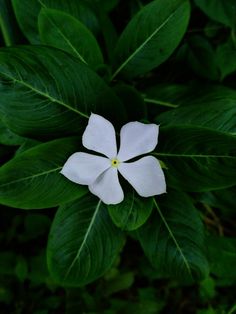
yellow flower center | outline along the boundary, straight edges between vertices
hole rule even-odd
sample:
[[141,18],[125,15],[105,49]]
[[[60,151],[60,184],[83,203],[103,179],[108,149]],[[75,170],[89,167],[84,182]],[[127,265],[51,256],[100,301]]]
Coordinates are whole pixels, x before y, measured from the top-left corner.
[[117,168],[119,164],[120,163],[118,159],[115,158],[111,160],[111,166]]

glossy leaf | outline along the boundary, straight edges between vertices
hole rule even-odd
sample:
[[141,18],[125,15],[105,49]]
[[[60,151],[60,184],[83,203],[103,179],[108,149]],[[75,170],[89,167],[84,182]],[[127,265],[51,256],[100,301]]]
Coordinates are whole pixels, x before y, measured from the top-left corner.
[[96,33],[99,26],[97,18],[95,14],[83,1],[71,0],[67,1],[61,0],[31,0],[30,6],[28,0],[12,0],[13,5],[17,20],[20,26],[22,31],[29,41],[33,44],[39,44],[40,42],[37,22],[39,13],[41,8],[43,7],[60,10],[73,16],[78,19],[84,24],[92,31]]
[[99,113],[109,118],[112,122],[116,121],[118,112],[121,122],[122,118],[122,106],[118,99],[98,75],[91,70],[82,62],[62,51],[53,48],[36,46],[25,46],[25,47],[2,49],[0,52],[0,76],[5,84],[0,91],[1,102],[0,105],[0,114],[5,125],[16,134],[37,139],[48,138],[62,137],[69,134],[74,134],[82,132],[89,116],[91,112],[95,113]]
[[47,208],[56,206],[70,201],[80,197],[88,190],[83,186],[72,183],[59,173],[68,157],[73,153],[78,150],[79,140],[78,138],[66,138],[45,143],[32,148],[17,156],[0,168],[0,203],[12,207],[27,209]]
[[137,236],[145,253],[152,265],[162,274],[173,277],[177,277],[183,282],[190,282],[195,279],[201,279],[207,276],[208,272],[208,264],[204,254],[204,235],[203,226],[199,215],[192,203],[191,199],[182,193],[176,192],[171,192],[161,199],[153,210],[153,214],[147,223],[137,230]]
[[136,229],[143,225],[149,217],[152,211],[153,206],[153,202],[152,198],[141,198],[134,194],[130,192],[130,193],[126,195],[124,201],[116,205],[109,205],[108,207],[109,213],[115,225],[122,229],[122,230],[126,230],[131,231]]
[[103,63],[103,57],[97,42],[95,38],[91,32],[78,20],[72,16],[68,14],[58,10],[42,8],[40,12],[39,17],[39,30],[41,41],[46,44],[61,49],[70,53],[86,64],[93,66],[99,65]]
[[159,142],[157,148],[157,152],[153,154],[164,163],[167,169],[165,172],[167,180],[167,186],[180,190],[196,192],[200,192],[220,189],[232,186],[236,184],[236,136],[230,135],[223,132],[215,131],[205,127],[188,126],[179,125],[160,129]]
[[231,27],[234,27],[235,23],[236,9],[236,5],[235,0],[226,0],[228,1],[222,0],[195,0],[196,5],[208,16],[212,19]]
[[235,104],[236,100],[236,91],[232,89],[220,86],[216,86],[209,89],[205,89],[200,93],[192,91],[192,95],[183,102],[184,105],[178,107],[178,108],[169,110],[164,113],[157,116],[156,121],[157,123],[161,123],[162,126],[174,126],[178,125],[199,126],[210,129],[217,130],[228,133],[236,134],[236,108]]
[[57,213],[50,232],[47,253],[48,264],[51,274],[56,282],[66,286],[83,286],[95,280],[103,275],[111,266],[118,254],[123,243],[123,234],[119,229],[114,226],[109,217],[106,206],[99,200],[90,194],[74,202],[60,207]]
[[162,63],[169,57],[178,45],[185,33],[189,18],[190,13],[190,9],[188,1],[178,0],[157,0],[150,3],[141,9],[129,23],[121,35],[115,51],[115,63],[114,65],[115,71],[112,78],[119,74],[127,78],[131,78],[148,72]]

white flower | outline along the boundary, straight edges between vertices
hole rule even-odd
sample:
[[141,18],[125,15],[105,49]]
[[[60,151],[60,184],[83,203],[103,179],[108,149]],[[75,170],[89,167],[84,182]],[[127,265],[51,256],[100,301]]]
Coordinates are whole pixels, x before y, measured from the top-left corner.
[[118,172],[131,184],[138,194],[144,197],[148,197],[164,193],[166,192],[166,186],[164,174],[157,159],[152,156],[147,156],[132,162],[126,162],[129,160],[140,155],[153,151],[157,144],[157,141],[159,129],[158,125],[152,124],[145,124],[138,122],[132,122],[128,123],[121,128],[120,139],[120,148],[117,154],[116,134],[113,126],[107,119],[95,114],[91,114],[89,121],[82,138],[83,146],[90,150],[100,153],[106,156],[106,157],[80,152],[75,153],[69,157],[64,166],[61,173],[70,180],[76,183],[84,185],[88,185],[90,191],[101,199],[105,204],[119,204],[124,198],[124,194],[119,181]]

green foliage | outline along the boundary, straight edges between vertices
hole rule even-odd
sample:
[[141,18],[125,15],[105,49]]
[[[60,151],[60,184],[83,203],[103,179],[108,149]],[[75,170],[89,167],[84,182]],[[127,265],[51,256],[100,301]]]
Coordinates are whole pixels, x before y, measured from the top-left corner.
[[91,32],[80,22],[70,15],[60,11],[52,9],[47,9],[43,8],[40,12],[39,17],[39,30],[40,36],[42,43],[53,46],[57,48],[61,49],[70,53],[79,59],[86,64],[93,66],[99,65],[103,62],[103,58],[99,47],[95,38]]
[[150,219],[147,223],[137,230],[137,236],[145,253],[153,266],[157,269],[159,273],[167,277],[172,276],[180,278],[184,282],[190,282],[195,279],[204,278],[208,272],[208,264],[204,254],[204,235],[202,222],[198,213],[192,204],[191,200],[185,194],[177,192],[170,192],[169,195],[160,201],[160,208],[155,201],[155,211]]
[[27,209],[46,208],[53,207],[77,198],[86,193],[86,190],[82,187],[74,184],[66,179],[59,173],[67,158],[75,151],[78,146],[78,138],[69,138],[65,139],[61,139],[39,145],[20,154],[0,168],[0,199],[1,203],[9,206]]
[[[189,18],[190,10],[188,1],[170,0],[160,0],[158,1],[153,1],[142,9],[138,13],[128,24],[118,41],[115,52],[115,72],[112,77],[114,77],[120,73],[127,78],[132,78],[138,75],[146,73],[159,65],[167,59],[177,46],[185,33]],[[158,12],[158,19],[157,17],[156,12]]]
[[117,108],[119,104],[119,100],[113,94],[109,87],[91,70],[85,65],[61,51],[50,48],[34,46],[24,46],[26,47],[3,49],[0,52],[0,74],[5,85],[2,93],[0,107],[0,112],[3,122],[15,133],[21,135],[36,138],[49,138],[62,137],[69,134],[80,133],[84,128],[84,123],[88,117],[89,112],[99,112],[109,116],[109,109],[112,100],[112,115],[117,114],[116,109],[122,114],[122,109]]
[[143,199],[134,194],[134,190],[133,193],[131,192],[126,195],[125,199],[122,203],[115,205],[109,205],[108,208],[111,217],[115,225],[122,229],[122,230],[126,230],[131,231],[137,229],[144,224],[152,212],[153,204],[152,198]]
[[220,0],[194,0],[197,6],[199,6],[203,12],[207,15],[212,19],[224,24],[230,27],[235,27],[235,25],[236,5],[234,0],[226,0],[228,1]]
[[[15,313],[51,314],[55,313],[154,314],[186,313],[209,314],[231,314],[235,312],[236,260],[235,206],[236,174],[236,0],[31,0],[0,0],[0,271],[0,312],[4,314]],[[127,122],[136,121],[160,124],[158,144],[151,154],[159,160],[166,178],[167,194],[153,198],[142,198],[123,181],[124,201],[116,205],[105,205],[90,193],[87,186],[72,183],[59,172],[71,154],[86,150],[82,145],[82,136],[91,113],[99,114],[110,120],[115,128],[119,147],[119,128]]]
[[57,282],[67,286],[79,286],[84,285],[93,281],[105,273],[113,263],[122,246],[123,240],[122,232],[113,225],[109,219],[107,208],[101,202],[90,195],[88,195],[72,203],[60,207],[56,216],[49,236],[48,251],[48,261],[49,269]]

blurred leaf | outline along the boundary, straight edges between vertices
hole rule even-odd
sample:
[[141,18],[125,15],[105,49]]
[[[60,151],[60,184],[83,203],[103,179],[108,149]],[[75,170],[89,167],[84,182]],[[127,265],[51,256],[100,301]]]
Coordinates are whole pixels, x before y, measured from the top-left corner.
[[1,251],[0,254],[0,274],[8,275],[12,275],[14,274],[14,270],[16,263],[16,255],[14,252],[10,251]]
[[178,45],[182,38],[186,30],[190,13],[190,7],[188,1],[178,0],[156,0],[158,1],[153,1],[141,9],[129,23],[121,35],[115,51],[115,61],[114,68],[116,68],[112,78],[120,74],[124,77],[129,79],[148,72],[162,63],[169,57]]
[[114,278],[115,279],[109,281],[104,285],[103,289],[103,293],[105,296],[109,296],[118,292],[129,289],[133,285],[134,281],[134,273],[132,272],[125,272],[127,273],[120,274]]
[[109,213],[115,225],[123,230],[131,231],[136,229],[143,225],[149,217],[152,211],[153,205],[153,201],[151,197],[146,199],[142,198],[135,194],[130,192],[130,193],[126,195],[124,201],[116,205],[109,205],[108,207]]
[[211,273],[220,278],[225,278],[236,279],[235,267],[236,263],[236,238],[230,238],[210,235],[207,237],[208,259],[209,257],[210,269]]
[[91,32],[78,20],[72,16],[68,14],[58,10],[42,8],[40,12],[39,17],[39,30],[41,41],[46,44],[61,49],[70,53],[76,57],[81,61],[94,67],[103,63],[103,57],[97,42],[95,38]]
[[234,27],[236,22],[235,18],[236,14],[236,4],[235,0],[226,0],[228,1],[222,0],[194,0],[196,5],[209,17],[212,19],[217,21],[225,25],[233,28]]
[[15,267],[15,273],[17,277],[20,281],[24,281],[27,277],[28,273],[28,266],[26,260],[23,256],[18,256],[17,259]]
[[60,207],[53,223],[49,238],[47,255],[49,270],[55,281],[65,286],[83,286],[95,280],[100,277],[110,268],[122,246],[123,240],[123,233],[117,228],[116,228],[109,218],[106,206],[102,204],[99,200],[91,195],[88,195],[72,203]]
[[222,80],[227,76],[231,74],[236,71],[236,46],[230,38],[228,41],[222,44],[217,47],[216,56],[217,63],[220,70]]
[[217,63],[216,54],[213,48],[208,40],[203,37],[199,36],[191,36],[187,43],[187,57],[189,66],[192,68],[195,73],[201,76],[211,80],[219,80],[220,76],[218,69]]
[[190,198],[186,195],[180,192],[169,192],[168,196],[162,197],[153,214],[146,224],[139,228],[136,232],[141,245],[151,264],[162,274],[176,277],[183,282],[187,282],[201,279],[207,276],[208,272],[208,264],[204,252],[204,232],[202,223],[199,215],[192,203]]
[[77,150],[78,144],[78,138],[67,138],[65,139],[55,140],[32,148],[17,156],[0,168],[0,203],[13,207],[26,209],[47,208],[53,207],[80,197],[87,192],[84,187],[71,182],[59,173],[68,157]]
[[38,214],[29,214],[25,216],[24,222],[25,234],[22,234],[29,238],[33,238],[32,239],[44,234],[48,231],[51,223],[51,221],[46,215]]
[[205,302],[212,299],[216,296],[216,291],[215,282],[213,278],[209,277],[208,277],[201,282],[199,287],[200,291],[200,295],[201,299]]
[[1,101],[0,106],[0,112],[4,124],[17,134],[31,137],[36,139],[62,137],[68,135],[82,132],[89,116],[91,112],[95,113],[99,113],[114,121],[119,117],[120,122],[124,114],[122,105],[117,97],[98,75],[91,70],[84,64],[73,57],[62,51],[53,48],[36,46],[26,46],[17,48],[1,49],[0,54],[0,74],[5,84],[4,90],[0,90]]
[[157,149],[157,152],[153,153],[155,156],[163,161],[167,168],[165,172],[167,180],[167,187],[173,187],[178,190],[186,191],[199,192],[214,190],[230,187],[236,184],[236,136],[231,135],[223,132],[212,130],[206,127],[189,126],[183,125],[164,127],[160,129],[159,141]]
[[9,0],[1,0],[0,3],[0,32],[2,33],[4,40],[6,46],[10,46],[15,44],[16,42],[16,35],[15,22],[13,17],[11,4]]
[[235,215],[235,204],[236,186],[233,187],[228,189],[224,189],[215,191],[202,193],[199,197],[199,200],[203,203],[221,210],[222,213],[224,218],[230,217]]

